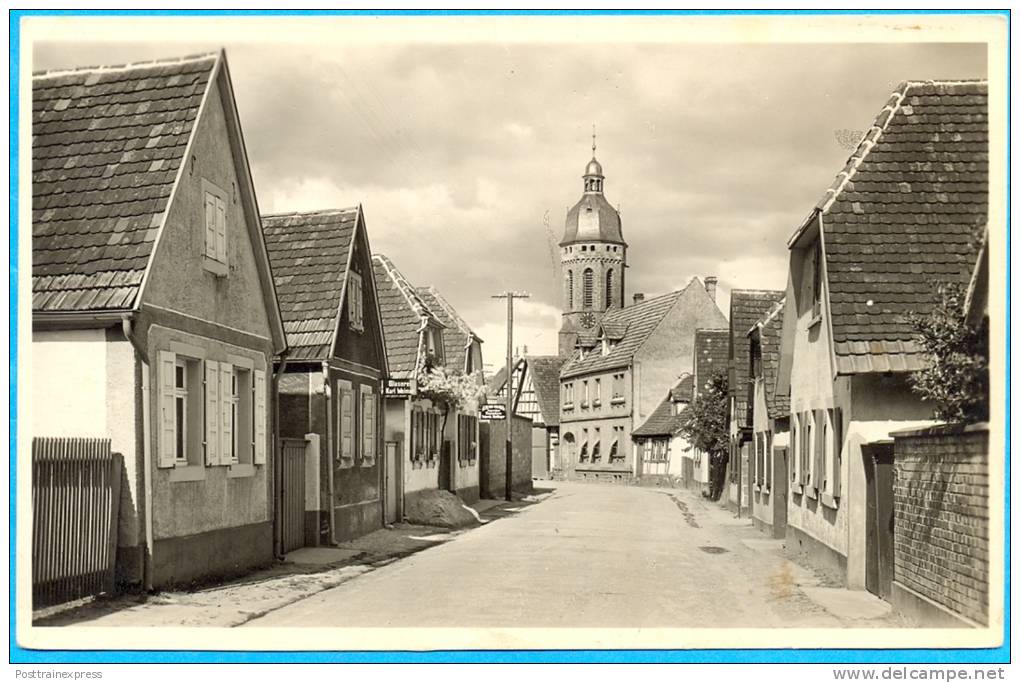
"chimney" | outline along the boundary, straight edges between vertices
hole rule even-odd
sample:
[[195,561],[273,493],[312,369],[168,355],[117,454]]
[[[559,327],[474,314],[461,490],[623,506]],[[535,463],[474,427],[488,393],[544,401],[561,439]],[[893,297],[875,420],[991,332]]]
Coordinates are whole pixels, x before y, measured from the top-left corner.
[[715,302],[716,296],[716,290],[718,278],[715,276],[706,276],[704,279],[704,284],[706,291],[711,299]]
[[633,304],[635,305],[639,304],[643,302],[645,297],[644,293],[633,293]]

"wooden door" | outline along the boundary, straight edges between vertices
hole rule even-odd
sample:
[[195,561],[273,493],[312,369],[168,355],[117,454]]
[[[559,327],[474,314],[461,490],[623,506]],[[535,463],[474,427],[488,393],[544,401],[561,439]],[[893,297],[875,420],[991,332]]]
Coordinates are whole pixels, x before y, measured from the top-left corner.
[[789,474],[788,467],[788,449],[784,447],[773,448],[773,473],[770,481],[773,513],[773,536],[778,539],[786,537]]
[[865,586],[868,591],[885,600],[890,596],[894,564],[893,541],[894,518],[893,513],[892,471],[893,455],[892,444],[862,444],[862,455],[865,472],[866,494],[866,567]]
[[279,512],[281,518],[283,553],[289,552],[305,545],[304,512],[305,494],[305,455],[307,442],[303,439],[289,439],[282,439],[281,457],[282,461],[281,474],[281,503]]
[[452,477],[452,442],[444,440],[442,445],[440,457],[439,470],[439,487],[441,490],[452,491],[453,478]]

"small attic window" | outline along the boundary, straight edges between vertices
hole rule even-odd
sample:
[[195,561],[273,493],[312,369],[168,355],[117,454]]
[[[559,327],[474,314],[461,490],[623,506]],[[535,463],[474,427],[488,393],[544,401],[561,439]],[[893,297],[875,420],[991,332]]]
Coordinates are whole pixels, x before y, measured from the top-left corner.
[[357,332],[364,332],[363,307],[363,297],[362,278],[360,274],[352,270],[349,274],[347,297],[348,318],[351,329]]

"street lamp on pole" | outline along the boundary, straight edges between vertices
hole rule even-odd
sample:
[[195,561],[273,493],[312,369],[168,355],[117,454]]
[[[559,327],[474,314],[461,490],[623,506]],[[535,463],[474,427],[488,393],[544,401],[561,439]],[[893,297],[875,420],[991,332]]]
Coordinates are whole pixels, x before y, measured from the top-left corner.
[[505,449],[505,501],[512,501],[512,423],[513,403],[512,384],[513,362],[513,303],[515,299],[525,299],[531,296],[526,292],[506,291],[500,294],[491,296],[495,299],[507,299],[507,336],[506,359],[505,427],[506,431]]

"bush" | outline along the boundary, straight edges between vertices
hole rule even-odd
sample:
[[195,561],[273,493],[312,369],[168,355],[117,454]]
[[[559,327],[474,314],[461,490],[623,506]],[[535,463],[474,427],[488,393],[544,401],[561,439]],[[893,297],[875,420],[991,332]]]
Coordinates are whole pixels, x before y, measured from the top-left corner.
[[966,293],[965,286],[955,283],[941,283],[936,286],[934,294],[935,304],[927,314],[914,313],[908,316],[928,360],[928,367],[911,375],[911,383],[916,393],[935,404],[935,419],[951,422],[976,422],[988,420],[989,413],[988,336],[987,320],[976,326],[967,323],[964,305]]
[[693,400],[681,413],[678,431],[695,448],[710,456],[710,484],[709,497],[713,500],[719,500],[725,481],[725,471],[728,459],[729,439],[728,409],[729,405],[728,380],[725,372],[719,372],[709,380],[707,388],[695,396]]

